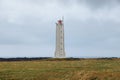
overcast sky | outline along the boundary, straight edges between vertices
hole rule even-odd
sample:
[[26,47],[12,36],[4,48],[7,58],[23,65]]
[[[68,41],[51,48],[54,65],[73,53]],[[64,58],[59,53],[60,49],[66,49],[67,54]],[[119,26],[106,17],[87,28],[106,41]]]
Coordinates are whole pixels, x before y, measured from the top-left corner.
[[90,57],[120,57],[120,0],[0,0],[0,57],[54,57],[55,47],[55,38],[56,26],[55,24],[59,18],[60,20],[64,15],[65,36],[65,45],[66,53],[67,57],[81,57],[85,56]]

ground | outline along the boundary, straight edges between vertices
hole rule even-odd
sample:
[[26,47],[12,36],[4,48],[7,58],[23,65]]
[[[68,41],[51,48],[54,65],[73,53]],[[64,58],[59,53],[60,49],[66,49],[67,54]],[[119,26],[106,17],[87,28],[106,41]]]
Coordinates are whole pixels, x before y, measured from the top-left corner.
[[24,61],[4,61],[0,62],[0,80],[120,80],[120,59],[88,59],[70,60],[64,60],[54,59],[52,60],[42,60]]

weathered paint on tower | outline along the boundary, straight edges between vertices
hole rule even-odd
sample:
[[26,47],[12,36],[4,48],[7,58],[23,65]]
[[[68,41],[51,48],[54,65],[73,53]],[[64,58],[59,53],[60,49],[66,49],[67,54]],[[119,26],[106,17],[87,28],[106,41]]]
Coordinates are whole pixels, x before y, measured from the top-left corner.
[[63,20],[58,20],[58,22],[56,24],[56,47],[55,54],[55,58],[65,58],[65,54],[64,41],[64,25]]

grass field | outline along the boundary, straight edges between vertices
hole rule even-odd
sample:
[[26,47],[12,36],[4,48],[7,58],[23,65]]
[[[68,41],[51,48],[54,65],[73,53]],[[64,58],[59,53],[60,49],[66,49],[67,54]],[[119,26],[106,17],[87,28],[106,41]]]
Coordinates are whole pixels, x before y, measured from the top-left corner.
[[5,61],[4,62],[0,62],[0,80],[120,80],[120,59],[101,59],[95,60],[97,59],[82,59],[78,60],[45,60],[27,61],[13,61],[9,62]]

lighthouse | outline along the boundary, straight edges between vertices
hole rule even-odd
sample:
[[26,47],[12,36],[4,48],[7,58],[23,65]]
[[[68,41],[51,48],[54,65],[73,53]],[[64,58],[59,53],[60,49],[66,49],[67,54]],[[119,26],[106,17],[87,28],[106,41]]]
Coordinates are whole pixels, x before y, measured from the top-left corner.
[[55,58],[65,58],[65,53],[64,40],[64,25],[63,20],[58,20],[56,24],[56,43],[55,54]]

